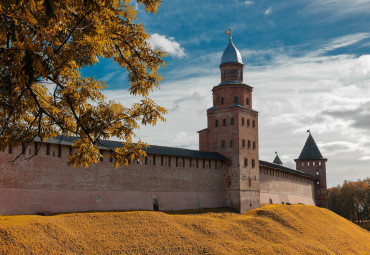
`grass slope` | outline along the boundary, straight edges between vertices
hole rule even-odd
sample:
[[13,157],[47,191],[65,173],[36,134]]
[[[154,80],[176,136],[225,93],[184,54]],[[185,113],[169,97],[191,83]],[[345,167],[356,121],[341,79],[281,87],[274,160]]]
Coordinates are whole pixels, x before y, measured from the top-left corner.
[[328,210],[312,206],[296,205],[268,205],[241,215],[227,209],[179,212],[172,212],[168,213],[143,211],[121,212],[75,213],[50,216],[0,216],[0,254],[370,254],[370,233],[356,225]]

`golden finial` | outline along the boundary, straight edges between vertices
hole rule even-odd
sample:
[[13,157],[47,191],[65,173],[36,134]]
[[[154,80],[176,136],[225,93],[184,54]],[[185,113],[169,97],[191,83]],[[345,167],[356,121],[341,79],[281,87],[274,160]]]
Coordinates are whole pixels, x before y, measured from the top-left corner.
[[229,27],[228,30],[225,31],[225,34],[228,34],[231,41],[232,35]]

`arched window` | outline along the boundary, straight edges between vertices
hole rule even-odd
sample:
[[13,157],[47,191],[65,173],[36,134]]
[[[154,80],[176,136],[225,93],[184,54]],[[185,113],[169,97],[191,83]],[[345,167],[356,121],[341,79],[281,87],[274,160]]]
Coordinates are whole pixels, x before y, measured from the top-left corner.
[[249,98],[246,98],[246,105],[249,105]]
[[243,117],[241,122],[243,126],[244,124],[245,126],[245,121]]
[[221,148],[225,148],[225,141],[222,141],[221,146]]
[[234,145],[233,140],[230,140],[230,148],[233,148]]
[[242,139],[242,147],[245,147],[245,139]]
[[221,97],[221,104],[224,104],[224,97]]
[[248,165],[248,159],[246,157],[244,160],[244,167],[247,167]]
[[231,118],[231,120],[230,124],[233,125],[234,125],[234,118]]
[[236,95],[234,98],[234,103],[237,104],[238,104],[238,97]]
[[232,69],[231,72],[232,77],[236,77],[237,75],[237,73],[235,69]]
[[227,68],[224,72],[224,77],[228,77],[229,76]]
[[247,119],[247,127],[250,127],[250,121],[251,120]]
[[252,124],[253,129],[255,126],[255,121],[253,119]]

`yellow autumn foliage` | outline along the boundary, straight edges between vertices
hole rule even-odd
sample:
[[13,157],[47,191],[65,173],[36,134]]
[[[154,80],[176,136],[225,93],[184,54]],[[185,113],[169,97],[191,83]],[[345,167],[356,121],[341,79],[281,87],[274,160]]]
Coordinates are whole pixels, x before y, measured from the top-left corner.
[[[164,65],[162,58],[166,55],[161,49],[153,49],[148,42],[149,36],[142,25],[137,19],[135,5],[144,5],[146,12],[155,13],[162,0],[4,0],[0,0],[0,151],[9,146],[29,145],[36,138],[44,141],[59,135],[80,137],[73,145],[74,149],[68,160],[70,165],[87,167],[91,163],[97,163],[102,156],[99,152],[99,148],[104,146],[101,141],[114,137],[124,141],[122,148],[110,148],[109,158],[113,159],[114,165],[127,164],[128,158],[137,159],[146,154],[141,148],[147,145],[140,142],[135,144],[131,142],[139,125],[155,125],[159,120],[164,122],[165,109],[155,103],[149,96],[154,88],[159,88],[159,82],[162,78],[158,72],[159,68]],[[118,102],[107,101],[101,90],[107,87],[106,83],[93,77],[82,77],[80,69],[97,63],[100,58],[110,59],[118,64],[126,74],[129,83],[128,92],[134,96],[139,96],[138,103],[125,106]]]
[[296,205],[268,205],[241,215],[228,209],[199,210],[180,212],[161,212],[139,211],[115,212],[74,213],[51,216],[0,216],[0,254],[334,254],[369,254],[370,248],[370,233],[347,220],[328,210],[312,206]]

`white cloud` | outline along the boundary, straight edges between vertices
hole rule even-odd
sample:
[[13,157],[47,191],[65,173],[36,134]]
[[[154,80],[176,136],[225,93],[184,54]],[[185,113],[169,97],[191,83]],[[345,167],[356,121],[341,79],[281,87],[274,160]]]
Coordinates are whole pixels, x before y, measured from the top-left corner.
[[155,33],[150,36],[149,40],[148,40],[152,47],[155,48],[160,48],[167,52],[169,53],[167,54],[180,58],[185,56],[186,54],[184,48],[180,46],[180,44],[172,37],[167,38],[166,36]]
[[370,155],[366,155],[368,156],[364,156],[359,159],[359,160],[364,161],[370,160]]
[[244,1],[245,6],[246,5],[251,5],[255,3],[252,1]]
[[267,9],[266,9],[264,13],[266,17],[267,16],[270,15],[272,12],[272,7],[271,6]]
[[353,0],[349,1],[337,0],[324,0],[326,1],[318,0],[312,0],[309,4],[309,10],[312,12],[320,13],[324,12],[331,13],[332,16],[337,17],[348,15],[352,15],[358,13],[370,13],[370,1],[368,0]]

